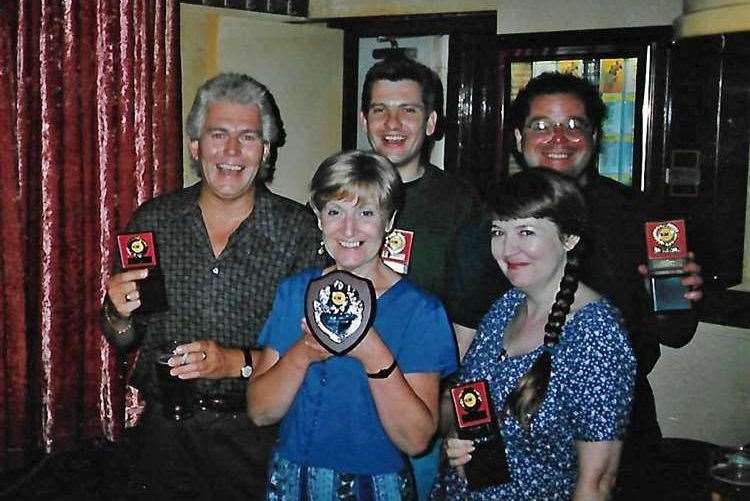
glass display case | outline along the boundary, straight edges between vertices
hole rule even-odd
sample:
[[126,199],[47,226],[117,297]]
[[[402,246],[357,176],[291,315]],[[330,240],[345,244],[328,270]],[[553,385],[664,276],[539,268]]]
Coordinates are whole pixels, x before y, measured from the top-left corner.
[[608,109],[607,118],[603,126],[603,134],[598,162],[598,170],[602,174],[632,187],[633,179],[634,144],[636,96],[639,57],[612,57],[602,58],[594,56],[574,59],[516,61],[510,62],[510,99],[513,100],[520,89],[532,78],[544,72],[570,73],[580,77],[584,77],[599,89],[600,94]]
[[[501,101],[501,122],[506,120],[508,107],[520,89],[533,77],[548,71],[574,74],[586,78],[597,87],[608,109],[597,164],[600,173],[642,191],[646,191],[650,183],[650,167],[661,154],[659,140],[663,131],[663,118],[658,112],[662,109],[665,83],[666,55],[673,34],[670,27],[544,33],[503,36],[498,36],[499,78],[499,94]],[[501,123],[502,137],[497,167],[510,175],[519,168],[511,153],[514,139],[507,123]]]

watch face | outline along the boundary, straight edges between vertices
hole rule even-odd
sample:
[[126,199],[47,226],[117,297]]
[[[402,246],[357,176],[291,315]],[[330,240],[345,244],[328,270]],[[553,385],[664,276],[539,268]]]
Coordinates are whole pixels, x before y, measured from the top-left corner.
[[247,366],[242,367],[241,372],[242,377],[247,378],[251,376],[253,368],[249,365],[245,365]]

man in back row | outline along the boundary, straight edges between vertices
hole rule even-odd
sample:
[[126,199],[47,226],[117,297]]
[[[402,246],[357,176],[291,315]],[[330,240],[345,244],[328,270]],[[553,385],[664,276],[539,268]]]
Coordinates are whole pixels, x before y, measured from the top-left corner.
[[[401,259],[397,271],[405,272],[410,280],[446,302],[446,283],[452,271],[448,258],[458,228],[479,210],[478,200],[473,189],[466,183],[429,162],[430,149],[441,127],[443,102],[442,85],[438,76],[429,68],[413,60],[403,57],[392,57],[377,63],[367,72],[363,87],[361,107],[361,120],[372,148],[385,156],[396,166],[404,185],[404,203],[395,220],[393,239],[387,238],[407,247],[397,250]],[[436,443],[426,454],[412,460],[420,500],[424,500],[437,474],[440,446]]]
[[[651,493],[661,438],[652,391],[647,377],[660,356],[660,343],[675,348],[684,347],[692,338],[698,324],[694,309],[657,315],[651,309],[644,285],[642,264],[646,259],[643,223],[656,213],[631,189],[598,173],[596,162],[606,108],[596,88],[583,79],[567,74],[545,73],[534,78],[520,91],[511,108],[510,118],[517,149],[514,153],[522,168],[547,167],[575,178],[583,190],[588,205],[591,229],[587,242],[588,255],[581,279],[603,295],[609,296],[621,311],[638,363],[634,400],[624,445],[615,499],[636,499],[638,495]],[[457,267],[450,290],[449,311],[474,311],[477,304],[485,305],[485,311],[493,299],[482,294],[475,285],[490,276],[499,277],[493,286],[499,290],[507,286],[496,264],[487,264],[486,251],[490,245],[490,234],[480,226],[466,226],[458,237],[455,252]],[[700,267],[691,260],[685,265],[682,283],[691,289],[684,296],[692,302],[702,299]],[[470,343],[480,318],[455,315],[458,341],[463,353]]]

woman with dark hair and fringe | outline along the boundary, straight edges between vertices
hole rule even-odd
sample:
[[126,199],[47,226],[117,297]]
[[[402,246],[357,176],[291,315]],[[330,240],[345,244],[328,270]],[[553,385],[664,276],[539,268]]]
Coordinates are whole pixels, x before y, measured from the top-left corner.
[[537,167],[513,176],[492,193],[492,254],[514,288],[497,300],[480,324],[476,337],[463,360],[459,381],[487,380],[498,423],[505,442],[510,482],[497,486],[469,491],[461,467],[469,461],[474,447],[471,441],[449,438],[445,446],[450,468],[446,468],[432,493],[432,499],[562,499],[591,500],[606,499],[614,483],[624,433],[631,403],[636,362],[618,312],[611,302],[577,279],[587,215],[584,199],[574,180],[551,170]]

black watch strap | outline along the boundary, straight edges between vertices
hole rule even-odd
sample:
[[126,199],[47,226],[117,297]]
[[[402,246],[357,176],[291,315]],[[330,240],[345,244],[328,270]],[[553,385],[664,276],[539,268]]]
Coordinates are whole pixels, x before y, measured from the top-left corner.
[[397,361],[395,357],[391,365],[378,371],[374,373],[366,373],[367,377],[371,379],[385,379],[389,377],[393,373],[397,366]]
[[244,364],[241,370],[241,377],[246,379],[250,377],[252,373],[253,368],[252,357],[252,349],[249,345],[245,347],[242,347],[242,351],[244,356]]

